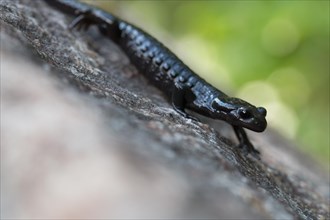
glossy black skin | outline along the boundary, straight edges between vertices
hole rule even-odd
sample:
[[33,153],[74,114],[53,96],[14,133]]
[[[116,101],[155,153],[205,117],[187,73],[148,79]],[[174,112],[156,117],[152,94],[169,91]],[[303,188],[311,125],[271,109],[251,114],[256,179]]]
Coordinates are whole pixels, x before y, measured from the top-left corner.
[[185,112],[185,109],[189,109],[200,114],[211,118],[223,120],[232,125],[239,140],[241,148],[247,153],[251,153],[257,156],[259,153],[253,146],[248,139],[243,127],[258,132],[264,131],[267,125],[266,118],[266,109],[259,107],[258,108],[240,99],[227,96],[227,95],[215,88],[197,75],[167,48],[151,36],[135,26],[104,11],[76,1],[69,0],[45,0],[48,4],[57,8],[66,13],[77,16],[70,25],[70,29],[76,27],[86,29],[91,25],[97,25],[102,34],[108,37],[120,46],[140,72],[144,74],[149,80],[169,97],[175,110],[184,117],[193,118]]

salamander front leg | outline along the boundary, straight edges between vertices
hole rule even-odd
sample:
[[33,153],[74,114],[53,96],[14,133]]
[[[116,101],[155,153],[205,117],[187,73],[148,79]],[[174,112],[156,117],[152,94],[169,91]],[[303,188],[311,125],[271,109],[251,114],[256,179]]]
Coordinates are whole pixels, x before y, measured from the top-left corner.
[[246,133],[242,127],[234,126],[233,127],[233,128],[237,137],[239,141],[239,148],[242,148],[243,152],[247,154],[249,153],[256,157],[256,158],[260,159],[259,154],[260,156],[260,152],[254,148],[254,147],[250,141],[249,140]]
[[114,19],[112,20],[110,19],[104,20],[104,18],[98,17],[93,10],[86,10],[88,11],[78,13],[78,16],[70,23],[69,28],[71,30],[75,28],[79,31],[82,30],[86,31],[90,26],[94,25],[98,26],[99,31],[104,35],[108,37],[114,41],[114,42],[118,43],[118,42],[120,38],[120,32],[118,24],[118,21]]
[[184,109],[185,109],[185,96],[187,92],[187,89],[179,87],[173,86],[175,87],[172,92],[172,96],[171,99],[172,105],[175,111],[179,113],[182,116],[199,122],[200,121],[196,118],[186,113]]
[[80,12],[76,18],[70,23],[69,28],[71,30],[75,28],[79,31],[81,30],[81,29],[85,31],[92,25],[94,25],[98,23],[93,16],[92,11],[90,10],[84,12]]

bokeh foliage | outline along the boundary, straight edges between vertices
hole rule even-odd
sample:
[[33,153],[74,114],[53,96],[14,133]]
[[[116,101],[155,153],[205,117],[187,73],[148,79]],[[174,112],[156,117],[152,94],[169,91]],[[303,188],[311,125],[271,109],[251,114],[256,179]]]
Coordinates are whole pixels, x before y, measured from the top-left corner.
[[200,75],[222,90],[268,109],[268,124],[286,136],[299,142],[305,151],[312,154],[329,166],[329,1],[95,1],[92,2],[137,25],[161,40]]

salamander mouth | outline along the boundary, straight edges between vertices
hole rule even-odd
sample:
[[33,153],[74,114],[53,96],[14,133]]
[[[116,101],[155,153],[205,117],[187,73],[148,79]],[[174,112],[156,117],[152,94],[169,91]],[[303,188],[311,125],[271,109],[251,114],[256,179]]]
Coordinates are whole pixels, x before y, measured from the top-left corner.
[[253,122],[249,123],[240,122],[239,124],[243,127],[256,132],[262,132],[266,129],[267,125],[267,121],[264,119],[262,120],[253,120]]
[[232,112],[222,114],[223,117],[220,119],[224,120],[230,124],[241,127],[251,130],[255,132],[263,132],[266,128],[267,126],[267,122],[265,118],[261,117],[258,118],[254,117],[247,119],[243,119],[239,117],[238,116],[236,112],[237,111],[230,111]]

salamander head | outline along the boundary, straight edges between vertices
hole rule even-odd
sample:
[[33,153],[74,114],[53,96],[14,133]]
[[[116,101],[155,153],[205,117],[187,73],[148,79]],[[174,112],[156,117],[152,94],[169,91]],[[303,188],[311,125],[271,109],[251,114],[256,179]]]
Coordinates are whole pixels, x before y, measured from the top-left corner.
[[266,129],[267,123],[265,118],[267,113],[266,109],[262,107],[256,107],[247,102],[237,98],[227,97],[218,97],[212,100],[212,112],[211,116],[214,118],[218,118],[224,120],[233,125],[240,126],[257,132],[261,132]]

